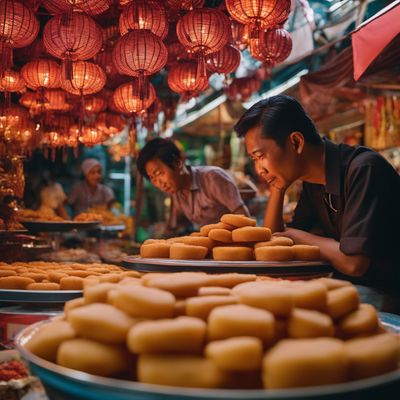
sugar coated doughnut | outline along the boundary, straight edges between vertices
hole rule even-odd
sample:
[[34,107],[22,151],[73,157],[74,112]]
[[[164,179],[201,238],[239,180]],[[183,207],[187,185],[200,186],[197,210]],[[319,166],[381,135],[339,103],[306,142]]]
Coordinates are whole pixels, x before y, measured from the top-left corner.
[[26,289],[27,286],[35,282],[33,279],[27,277],[15,276],[7,276],[9,277],[4,277],[0,278],[0,289],[12,289],[21,290]]
[[330,290],[327,295],[327,313],[334,319],[341,318],[358,308],[360,302],[358,292],[356,288],[352,286],[347,286],[333,290]]
[[202,234],[204,236],[208,236],[210,231],[213,229],[223,229],[230,230],[230,231],[234,229],[234,226],[227,224],[226,224],[222,222],[218,222],[220,223],[204,225],[200,229],[200,234]]
[[197,236],[199,237],[189,236],[185,236],[184,239],[183,243],[189,245],[200,246],[205,247],[210,250],[214,247],[214,242],[209,237]]
[[240,214],[226,214],[221,217],[221,222],[231,225],[238,228],[248,226],[256,226],[256,220]]
[[351,379],[363,379],[389,372],[397,369],[399,357],[399,338],[392,334],[386,333],[362,338],[357,338],[351,339],[345,342],[345,348],[350,361],[350,366],[349,370]]
[[67,318],[68,321],[79,336],[86,338],[91,339],[105,343],[117,344],[121,343],[125,343],[127,333],[134,324],[135,320],[122,311],[108,304],[98,303],[93,303],[69,311]]
[[270,246],[266,247],[259,247],[255,249],[254,254],[255,252],[255,257],[257,261],[288,261],[293,259],[293,252],[291,247],[287,246]]
[[0,277],[4,277],[15,276],[17,275],[17,272],[12,270],[5,269],[5,270],[0,269]]
[[226,260],[227,261],[248,261],[253,260],[253,249],[248,247],[230,247],[223,246],[219,247],[213,247],[213,256],[214,260],[222,261]]
[[258,276],[251,274],[227,273],[224,274],[217,274],[207,275],[207,286],[220,286],[228,288],[232,288],[237,285],[246,282],[256,281],[257,277]]
[[48,274],[43,272],[40,273],[36,272],[27,272],[19,275],[19,276],[26,277],[30,278],[37,282],[40,282],[48,279]]
[[330,337],[334,335],[334,327],[332,319],[327,315],[318,311],[295,308],[291,314],[288,320],[287,332],[289,337],[294,338]]
[[156,242],[154,243],[146,244],[142,244],[140,248],[140,256],[144,258],[169,258],[169,254],[171,245],[168,243],[160,242]]
[[129,355],[126,351],[123,346],[113,345],[101,343],[86,339],[74,339],[64,341],[59,347],[57,355],[57,363],[62,366],[92,374],[107,377],[111,377],[127,370],[129,365]]
[[263,344],[261,340],[253,337],[236,337],[218,341],[214,341],[208,344],[205,349],[205,353],[206,357],[214,361],[218,368],[229,371],[248,371],[261,369],[263,350]]
[[197,297],[190,298],[186,300],[186,314],[190,316],[195,317],[206,320],[213,309],[220,306],[228,305],[237,303],[237,298],[233,296],[203,296]]
[[265,282],[264,284],[256,286],[252,288],[242,289],[238,295],[239,299],[239,303],[267,310],[279,317],[287,317],[292,311],[294,307],[294,301],[292,293],[290,289],[283,286],[274,285]]
[[26,290],[36,290],[40,291],[42,290],[46,291],[47,290],[49,291],[58,290],[60,289],[60,285],[58,283],[50,282],[37,282],[27,285]]
[[54,362],[56,361],[58,348],[61,343],[66,340],[72,339],[77,335],[69,323],[65,321],[53,321],[40,326],[33,336],[31,336],[25,347],[34,354],[49,361]]
[[133,288],[126,286],[122,286],[117,289],[113,299],[114,306],[124,311],[133,317],[144,318],[170,318],[174,316],[175,297],[170,293],[160,289],[145,287],[138,285]]
[[211,311],[208,320],[208,336],[210,340],[216,340],[239,336],[254,336],[264,341],[269,342],[274,336],[275,322],[273,314],[268,311],[240,304],[236,305],[228,305],[218,307]]
[[315,281],[310,281],[308,282],[298,282],[291,284],[292,291],[294,296],[295,304],[296,307],[320,311],[326,311],[327,300],[328,292],[324,285]]
[[246,226],[244,227],[238,228],[232,231],[232,242],[255,242],[266,241],[271,238],[271,231],[269,228],[261,227]]
[[208,359],[197,356],[173,355],[140,355],[138,359],[137,370],[138,381],[143,383],[172,386],[184,387],[207,388],[217,388],[221,386],[225,379],[223,372],[218,368],[213,361]]
[[206,285],[208,281],[208,277],[206,274],[193,272],[184,272],[178,273],[157,275],[149,278],[145,281],[145,285],[149,287],[153,287],[167,291],[171,293],[178,298],[184,298],[196,295],[200,287]]
[[109,290],[116,288],[116,284],[109,282],[104,282],[96,285],[85,286],[83,294],[84,298],[86,304],[95,303],[107,303],[107,295]]
[[224,296],[232,294],[230,289],[226,287],[214,286],[207,286],[205,287],[200,287],[197,294],[199,296]]
[[232,231],[225,229],[213,229],[209,231],[208,237],[213,240],[224,243],[231,243],[232,241]]
[[320,249],[318,246],[302,245],[295,245],[291,247],[294,253],[294,259],[299,260],[318,260],[321,258]]
[[267,352],[263,360],[263,374],[264,386],[269,389],[291,388],[341,383],[346,381],[348,368],[348,360],[343,342],[334,338],[314,338],[312,339],[286,339],[282,340]]
[[293,246],[294,244],[293,240],[289,238],[281,236],[272,236],[270,240],[261,242],[255,244],[255,248],[260,247],[279,246]]
[[173,259],[189,260],[192,259],[204,259],[208,252],[208,248],[201,246],[189,245],[178,243],[174,243],[170,249],[170,258]]
[[162,319],[151,321],[145,321],[137,323],[128,333],[127,342],[128,347],[131,352],[139,354],[179,353],[194,354],[199,354],[203,347],[206,336],[206,323],[200,319],[186,316],[182,316],[174,319]]
[[375,333],[378,329],[378,323],[379,325],[378,316],[376,310],[372,305],[368,304],[360,304],[357,310],[353,311],[340,320],[338,321],[337,330],[337,335],[340,337],[345,339],[361,335],[365,335]]

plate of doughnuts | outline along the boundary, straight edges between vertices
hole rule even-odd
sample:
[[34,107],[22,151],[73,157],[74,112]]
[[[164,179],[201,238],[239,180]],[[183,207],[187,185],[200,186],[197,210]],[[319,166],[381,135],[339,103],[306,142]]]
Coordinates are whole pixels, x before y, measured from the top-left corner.
[[16,346],[35,374],[40,377],[51,398],[82,400],[133,400],[158,399],[162,400],[239,399],[277,400],[302,399],[363,399],[390,398],[400,389],[400,372],[398,360],[400,316],[378,312],[371,304],[362,304],[356,287],[347,281],[325,278],[311,281],[295,282],[235,274],[217,276],[199,273],[179,273],[175,274],[148,274],[136,279],[123,280],[116,285],[91,285],[81,298],[65,303],[63,317],[31,325],[23,330],[16,338]]
[[100,223],[100,221],[76,222],[78,221],[38,221],[40,220],[32,221],[23,220],[19,222],[24,226],[30,231],[37,232],[65,232],[73,230],[88,230],[96,228]]

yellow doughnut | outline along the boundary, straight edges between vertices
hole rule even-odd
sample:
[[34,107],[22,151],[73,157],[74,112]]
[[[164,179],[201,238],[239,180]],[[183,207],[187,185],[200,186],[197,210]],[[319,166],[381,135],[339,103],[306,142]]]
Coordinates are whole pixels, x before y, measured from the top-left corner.
[[3,269],[4,270],[0,270],[0,277],[4,277],[15,276],[17,275],[17,272],[13,270]]
[[259,247],[278,246],[293,246],[294,244],[293,240],[289,238],[281,236],[272,236],[271,239],[272,240],[260,242],[255,244],[255,248]]
[[183,238],[183,243],[189,245],[200,246],[208,248],[210,251],[214,246],[214,242],[209,237],[197,236],[187,236]]
[[129,365],[129,354],[123,346],[113,345],[101,343],[86,339],[73,339],[64,341],[59,347],[57,355],[57,363],[62,366],[91,374],[107,377],[115,376],[127,370]]
[[296,282],[290,285],[294,298],[296,307],[320,311],[325,312],[326,310],[328,294],[328,291],[325,286],[317,281],[311,281],[307,282]]
[[267,352],[263,360],[263,376],[264,386],[269,389],[294,388],[301,387],[333,384],[345,382],[347,378],[348,362],[344,344],[340,340],[333,338],[314,338],[312,339],[286,339],[282,340]]
[[26,348],[34,354],[51,362],[55,362],[57,357],[57,351],[61,343],[66,340],[72,339],[77,335],[69,323],[65,321],[53,321],[40,326],[35,333],[28,341],[25,345]]
[[222,222],[226,224],[231,225],[238,228],[248,226],[256,226],[256,220],[245,216],[246,215],[236,214],[226,214],[221,217],[221,222]]
[[140,256],[144,258],[169,258],[170,247],[171,247],[169,243],[161,242],[154,242],[156,243],[145,244],[141,245],[140,250]]
[[321,258],[320,249],[318,246],[300,245],[295,245],[291,247],[294,253],[294,259],[299,260],[318,260]]
[[221,222],[218,223],[205,225],[200,228],[200,234],[204,236],[208,236],[210,231],[213,229],[223,229],[230,230],[230,231],[234,229],[234,226]]
[[50,282],[36,282],[28,285],[27,284],[26,290],[50,290],[48,291],[60,290],[60,286],[58,283]]
[[67,315],[70,310],[71,312],[71,310],[82,306],[85,305],[85,301],[83,297],[79,298],[78,298],[67,301],[64,305],[64,314]]
[[202,237],[203,235],[199,232],[193,232],[189,235],[191,236],[196,237]]
[[200,354],[204,344],[206,336],[206,323],[200,319],[186,316],[183,316],[172,319],[162,319],[151,321],[143,321],[138,323],[130,329],[127,338],[127,345],[130,351],[137,354],[181,353],[192,354]]
[[229,371],[248,371],[261,369],[263,352],[263,344],[261,340],[254,337],[244,337],[236,337],[212,342],[207,345],[205,349],[205,353],[206,357],[214,361],[219,369]]
[[214,296],[210,295],[212,296],[193,297],[186,300],[186,314],[190,316],[195,317],[202,319],[206,321],[211,311],[217,307],[222,306],[233,304],[237,304],[237,298],[234,296]]
[[334,327],[332,319],[327,315],[318,311],[296,308],[291,314],[288,320],[288,324],[287,329],[289,337],[294,338],[330,337],[334,335]]
[[36,282],[32,279],[27,277],[15,276],[7,276],[9,277],[4,277],[0,278],[0,289],[12,289],[21,290],[26,289],[26,287],[30,284],[34,283]]
[[256,281],[257,277],[256,275],[252,274],[227,273],[226,273],[224,274],[211,274],[207,275],[207,286],[216,286],[228,288],[232,288],[237,285],[245,282],[249,282]]
[[116,284],[108,282],[104,282],[94,285],[84,286],[83,296],[86,304],[95,303],[107,303],[107,295],[109,290],[116,288]]
[[257,227],[245,226],[232,231],[232,242],[255,242],[266,241],[271,238],[271,231],[269,228],[261,227]]
[[213,247],[213,256],[214,260],[223,261],[248,261],[253,260],[254,256],[253,253],[253,249],[248,247],[229,247],[223,246],[225,247]]
[[208,237],[213,240],[224,243],[231,243],[232,241],[232,231],[225,229],[213,229],[209,231]]
[[83,285],[84,279],[80,277],[77,277],[70,276],[62,278],[61,277],[60,284],[60,289],[63,290],[83,290]]
[[173,243],[170,248],[170,258],[173,259],[189,260],[204,259],[208,252],[208,247],[190,245],[179,243]]
[[351,285],[332,290],[329,291],[327,295],[327,313],[334,319],[342,318],[351,312],[356,310],[358,307],[360,302],[358,292],[356,288]]
[[232,294],[230,289],[226,287],[212,286],[207,286],[205,287],[200,287],[197,294],[199,296],[223,296]]
[[255,257],[257,261],[288,261],[293,259],[294,254],[292,248],[288,246],[271,246],[267,247],[259,247],[255,249]]

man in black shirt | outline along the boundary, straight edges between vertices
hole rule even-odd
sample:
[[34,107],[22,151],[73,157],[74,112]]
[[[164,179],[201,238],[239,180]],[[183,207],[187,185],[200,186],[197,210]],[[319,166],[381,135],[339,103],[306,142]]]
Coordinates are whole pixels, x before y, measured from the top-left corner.
[[[397,248],[400,244],[398,231],[400,227],[400,177],[388,162],[377,153],[365,147],[353,147],[343,144],[337,145],[325,138],[320,137],[313,122],[298,102],[293,98],[281,95],[262,100],[251,107],[237,122],[235,129],[239,136],[245,137],[247,152],[254,161],[257,173],[270,184],[271,194],[263,223],[280,235],[290,237],[298,244],[319,245],[323,258],[328,260],[337,271],[347,276],[362,277],[362,282],[378,286],[399,286],[400,256]],[[303,180],[303,190],[295,212],[293,222],[285,229],[282,217],[282,212],[285,190],[296,180]]]

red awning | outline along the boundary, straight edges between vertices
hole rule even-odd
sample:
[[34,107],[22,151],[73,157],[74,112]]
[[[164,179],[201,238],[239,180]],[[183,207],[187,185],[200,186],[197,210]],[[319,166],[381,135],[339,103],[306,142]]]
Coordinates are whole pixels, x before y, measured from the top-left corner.
[[353,61],[354,69],[354,79],[358,81],[368,67],[378,56],[383,50],[400,32],[400,0],[398,0],[389,5],[357,28],[352,34]]

